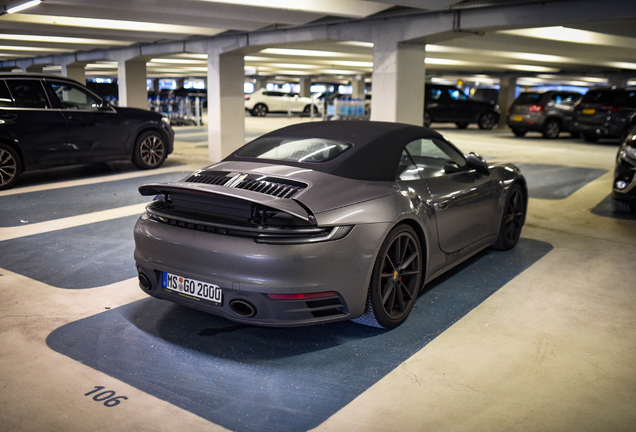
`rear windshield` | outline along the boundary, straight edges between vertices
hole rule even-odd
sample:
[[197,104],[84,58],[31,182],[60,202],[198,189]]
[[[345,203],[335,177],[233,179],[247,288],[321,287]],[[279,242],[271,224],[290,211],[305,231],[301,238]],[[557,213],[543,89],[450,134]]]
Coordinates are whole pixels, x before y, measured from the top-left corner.
[[593,103],[608,104],[613,103],[621,96],[621,92],[617,91],[603,90],[589,90],[585,95],[582,100],[583,103]]
[[529,93],[522,93],[520,94],[515,102],[515,104],[522,105],[526,105],[536,104],[541,98],[542,94],[540,93],[533,93],[527,92]]
[[328,161],[333,159],[349,149],[353,145],[348,143],[318,138],[309,138],[270,137],[257,139],[247,144],[234,154],[241,157],[286,161],[290,161],[302,163],[319,163]]

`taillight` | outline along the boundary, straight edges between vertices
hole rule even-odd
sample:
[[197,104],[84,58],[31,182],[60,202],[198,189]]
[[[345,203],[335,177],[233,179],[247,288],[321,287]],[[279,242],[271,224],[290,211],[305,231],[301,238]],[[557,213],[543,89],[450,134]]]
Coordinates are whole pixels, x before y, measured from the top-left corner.
[[245,96],[245,101],[249,101],[250,99],[250,97],[249,96]]
[[614,112],[618,112],[621,111],[621,107],[609,105],[604,105],[606,106],[601,106],[597,109],[600,111]]
[[303,300],[330,297],[338,296],[338,292],[329,291],[331,292],[322,292],[299,294],[274,294],[268,293],[267,296],[272,299],[277,300]]
[[542,112],[545,108],[544,106],[540,105],[533,105],[528,108],[529,113],[530,112]]

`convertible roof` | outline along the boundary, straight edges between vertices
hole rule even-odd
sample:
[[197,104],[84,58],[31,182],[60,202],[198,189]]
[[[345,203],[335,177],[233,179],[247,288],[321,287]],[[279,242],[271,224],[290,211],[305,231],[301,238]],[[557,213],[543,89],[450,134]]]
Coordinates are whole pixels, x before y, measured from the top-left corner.
[[[277,137],[304,138],[320,138],[345,142],[353,144],[352,148],[330,161],[318,163],[296,162],[272,160],[272,164],[289,165],[323,172],[347,178],[372,181],[394,181],[404,145],[416,139],[421,138],[443,138],[440,134],[430,129],[418,126],[398,123],[362,121],[324,121],[292,125],[269,133],[256,139]],[[268,162],[268,160],[237,156],[236,152],[223,160],[232,161]]]

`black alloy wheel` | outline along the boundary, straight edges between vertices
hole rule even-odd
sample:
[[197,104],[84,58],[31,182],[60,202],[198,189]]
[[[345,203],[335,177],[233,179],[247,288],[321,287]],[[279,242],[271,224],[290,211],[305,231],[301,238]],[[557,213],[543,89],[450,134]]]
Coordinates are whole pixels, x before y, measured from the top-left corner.
[[365,313],[360,317],[352,321],[379,328],[390,329],[397,327],[406,320],[414,305],[421,286],[423,263],[421,246],[415,231],[409,225],[399,225],[391,230],[383,243],[375,263],[369,288]]
[[543,129],[543,136],[544,138],[553,139],[558,137],[560,132],[560,126],[559,122],[553,119],[551,119],[547,121],[546,122]]
[[497,117],[494,113],[490,112],[484,112],[480,117],[478,121],[478,125],[480,129],[484,130],[488,130],[492,129],[496,126],[497,122]]
[[525,220],[526,214],[526,202],[523,190],[519,184],[515,184],[510,191],[506,203],[504,210],[498,239],[493,248],[499,250],[508,250],[513,248],[518,243]]
[[19,156],[13,149],[6,145],[0,143],[0,190],[8,189],[13,187],[21,172],[21,165]]
[[251,113],[253,116],[262,117],[266,116],[268,112],[268,110],[267,106],[261,103],[255,105],[252,110]]
[[134,165],[141,169],[152,169],[157,168],[163,164],[167,156],[166,147],[162,138],[157,132],[150,131],[142,134],[138,139],[135,147],[132,161]]

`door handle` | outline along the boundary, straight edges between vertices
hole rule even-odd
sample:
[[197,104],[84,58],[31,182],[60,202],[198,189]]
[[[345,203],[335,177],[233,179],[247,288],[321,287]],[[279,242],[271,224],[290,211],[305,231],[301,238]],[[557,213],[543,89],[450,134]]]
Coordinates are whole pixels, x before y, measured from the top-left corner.
[[442,210],[447,208],[450,204],[451,201],[449,200],[442,200],[444,201],[440,201],[437,205],[438,209]]

